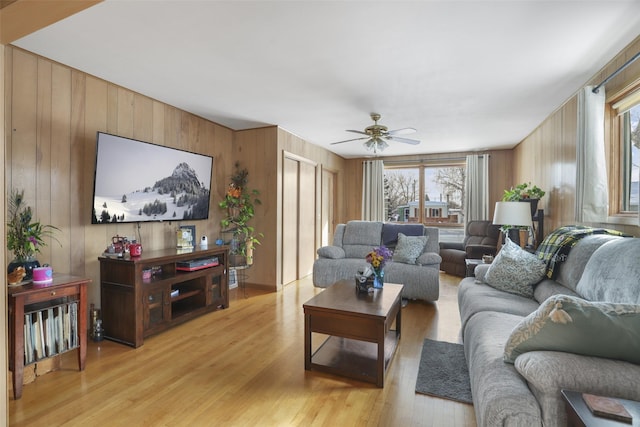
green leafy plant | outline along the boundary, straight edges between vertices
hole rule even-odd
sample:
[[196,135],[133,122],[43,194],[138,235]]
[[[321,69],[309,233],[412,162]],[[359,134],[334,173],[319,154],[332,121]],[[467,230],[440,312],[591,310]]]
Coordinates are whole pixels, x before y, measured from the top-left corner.
[[25,205],[24,198],[24,191],[13,190],[9,199],[7,231],[7,248],[13,252],[16,260],[26,260],[40,253],[40,249],[46,245],[45,238],[51,236],[54,240],[53,232],[60,229],[54,226],[41,224],[39,221],[32,222],[32,210],[30,206]]
[[236,171],[231,177],[231,181],[227,189],[224,199],[219,202],[219,207],[226,210],[227,214],[221,221],[222,231],[229,231],[233,233],[233,238],[237,240],[238,246],[235,252],[240,255],[247,256],[247,249],[260,244],[258,237],[263,237],[263,233],[256,233],[255,228],[247,223],[255,216],[255,205],[260,205],[261,201],[258,197],[260,193],[256,189],[250,190],[246,188],[248,180],[248,173],[247,169],[241,169],[237,161],[235,165]]
[[532,185],[531,182],[523,183],[510,188],[509,190],[505,190],[501,201],[517,201],[529,199],[539,199],[543,197],[546,193],[536,185]]

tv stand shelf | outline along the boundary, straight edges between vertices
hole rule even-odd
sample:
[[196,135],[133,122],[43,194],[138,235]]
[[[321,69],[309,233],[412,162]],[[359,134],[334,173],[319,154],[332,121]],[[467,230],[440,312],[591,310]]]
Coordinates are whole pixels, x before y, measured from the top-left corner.
[[[228,286],[228,246],[216,246],[211,248],[179,249],[169,249],[145,252],[140,257],[124,258],[99,257],[101,281],[101,309],[105,338],[135,347],[143,346],[144,338],[206,313],[229,307]],[[176,263],[212,257],[217,257],[219,263],[215,266],[189,271],[177,270]],[[155,271],[150,278],[143,279],[143,271]]]

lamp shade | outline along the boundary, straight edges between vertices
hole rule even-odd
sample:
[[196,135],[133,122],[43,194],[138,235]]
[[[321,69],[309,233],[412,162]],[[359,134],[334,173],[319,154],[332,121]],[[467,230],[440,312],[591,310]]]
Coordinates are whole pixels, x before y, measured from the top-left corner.
[[498,225],[521,226],[528,227],[532,227],[531,210],[529,203],[519,202],[496,202],[493,219],[493,224]]

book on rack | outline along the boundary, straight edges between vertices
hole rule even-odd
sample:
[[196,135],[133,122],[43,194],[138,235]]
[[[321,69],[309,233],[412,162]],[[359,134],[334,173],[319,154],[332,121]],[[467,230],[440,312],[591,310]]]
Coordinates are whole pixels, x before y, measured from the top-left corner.
[[78,344],[77,318],[77,304],[78,303],[74,302],[70,304],[70,314],[71,312],[70,321],[70,344],[71,342],[70,348],[75,348]]
[[70,327],[69,306],[67,305],[62,307],[61,307],[63,311],[63,321],[64,325],[63,326],[64,330],[63,335],[64,345],[65,349],[69,349],[71,348],[70,341]]
[[30,364],[33,360],[33,354],[32,331],[32,327],[31,314],[25,314],[24,333],[24,341],[25,355],[24,353],[25,360],[25,364]]
[[55,337],[53,318],[53,308],[48,308],[46,312],[45,327],[45,351],[47,358],[55,354],[56,354],[54,343],[54,335]]
[[596,416],[615,420],[630,424],[632,423],[632,417],[623,405],[617,399],[584,393],[582,395],[583,399],[592,413]]

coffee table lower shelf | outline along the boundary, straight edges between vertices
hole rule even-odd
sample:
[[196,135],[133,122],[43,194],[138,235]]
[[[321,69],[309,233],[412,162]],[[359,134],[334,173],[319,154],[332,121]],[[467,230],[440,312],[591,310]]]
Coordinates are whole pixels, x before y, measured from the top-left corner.
[[[311,356],[311,369],[373,383],[378,383],[377,371],[378,367],[378,343],[357,340],[334,336],[329,336]],[[398,341],[395,330],[390,330],[385,339],[384,372],[394,356]]]

